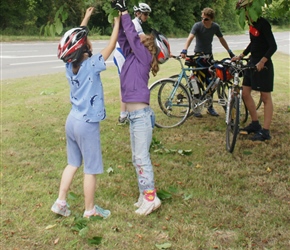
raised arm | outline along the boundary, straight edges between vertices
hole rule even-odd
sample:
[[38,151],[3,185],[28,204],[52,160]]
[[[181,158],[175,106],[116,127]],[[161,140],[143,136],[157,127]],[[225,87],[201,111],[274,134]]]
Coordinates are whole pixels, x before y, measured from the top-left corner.
[[104,58],[104,60],[107,60],[113,51],[114,51],[118,37],[119,28],[120,24],[120,16],[116,17],[115,17],[114,21],[114,25],[113,29],[109,42],[109,44],[100,52]]
[[94,10],[94,7],[89,7],[86,11],[85,15],[82,21],[80,26],[87,26],[89,20]]

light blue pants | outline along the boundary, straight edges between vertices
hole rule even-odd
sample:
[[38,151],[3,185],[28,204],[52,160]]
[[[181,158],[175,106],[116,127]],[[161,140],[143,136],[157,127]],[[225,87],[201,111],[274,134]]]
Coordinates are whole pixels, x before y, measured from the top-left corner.
[[152,134],[155,121],[154,111],[148,106],[146,108],[129,112],[128,117],[130,124],[130,135],[133,165],[135,166],[138,182],[139,190],[141,194],[146,190],[154,190],[154,178],[153,167],[151,163],[150,154],[149,150],[152,139]]

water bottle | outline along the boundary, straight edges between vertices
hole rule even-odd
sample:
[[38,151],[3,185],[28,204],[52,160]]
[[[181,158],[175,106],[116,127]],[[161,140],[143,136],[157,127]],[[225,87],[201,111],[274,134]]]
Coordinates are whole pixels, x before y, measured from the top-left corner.
[[196,78],[196,77],[193,73],[190,78],[190,84],[192,89],[194,93],[194,95],[199,94],[199,90],[198,85]]

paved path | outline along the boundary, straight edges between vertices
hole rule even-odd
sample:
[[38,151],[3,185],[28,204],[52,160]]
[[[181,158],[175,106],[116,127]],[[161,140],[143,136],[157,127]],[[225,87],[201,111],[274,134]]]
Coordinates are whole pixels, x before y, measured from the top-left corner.
[[[12,43],[1,43],[1,51],[0,55],[1,63],[1,80],[31,76],[41,75],[64,72],[64,63],[56,57],[58,42],[24,42],[22,43],[14,42]],[[249,42],[249,34],[242,34],[244,35],[224,36],[233,52],[244,49]],[[278,45],[278,51],[289,55],[290,32],[279,32],[274,33],[276,41]],[[169,39],[171,46],[172,55],[178,55],[183,48],[186,38],[181,38],[179,39]],[[95,53],[105,47],[108,41],[104,40],[101,40],[93,42],[93,48]],[[225,51],[219,42],[217,38],[214,38],[213,45],[213,52],[216,53]],[[107,61],[107,65],[113,65],[112,56]],[[189,52],[193,50],[195,42],[193,42],[189,49]]]

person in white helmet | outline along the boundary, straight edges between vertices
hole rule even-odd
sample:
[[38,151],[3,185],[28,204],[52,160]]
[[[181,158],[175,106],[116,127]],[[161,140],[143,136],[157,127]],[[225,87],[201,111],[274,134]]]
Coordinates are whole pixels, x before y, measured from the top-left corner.
[[[133,9],[135,18],[132,21],[139,36],[141,40],[143,35],[144,37],[145,35],[143,29],[141,25],[146,22],[151,12],[151,9],[149,5],[145,3],[139,3],[138,6],[134,6]],[[117,43],[115,52],[114,53],[114,62],[116,65],[118,69],[118,73],[120,74],[123,65],[125,60],[125,58],[121,49],[118,43]],[[125,105],[121,100],[120,103],[120,114],[118,120],[120,124],[123,124],[127,122],[127,117],[128,113],[126,110]]]

